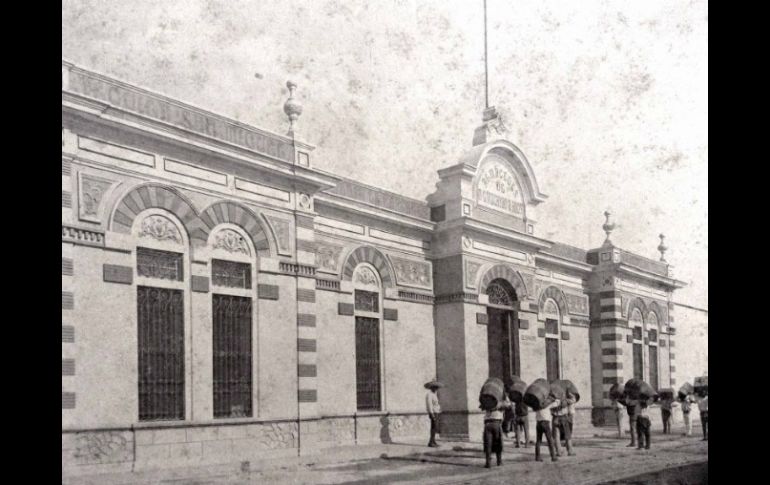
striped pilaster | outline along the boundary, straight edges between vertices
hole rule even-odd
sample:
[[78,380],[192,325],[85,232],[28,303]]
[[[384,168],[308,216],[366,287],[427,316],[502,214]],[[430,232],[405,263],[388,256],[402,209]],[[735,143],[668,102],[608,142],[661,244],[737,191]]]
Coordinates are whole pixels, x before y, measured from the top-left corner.
[[623,358],[625,346],[625,336],[621,306],[621,299],[620,294],[613,291],[604,291],[599,294],[600,304],[601,337],[602,393],[605,401],[603,405],[609,405],[609,389],[616,383],[622,383],[624,379]]
[[[297,296],[298,360],[297,374],[299,383],[298,396],[300,411],[300,417],[304,418],[318,416],[318,406],[317,346],[316,305],[316,281],[314,275],[306,272],[296,272],[297,284]],[[296,264],[306,267],[313,267],[309,272],[314,273],[315,259],[315,234],[313,228],[313,215],[297,211],[295,215],[296,245]]]
[[74,222],[73,209],[73,192],[75,184],[73,183],[72,172],[72,164],[70,160],[63,157],[62,160],[62,181],[61,185],[62,195],[62,222],[70,223]]
[[301,418],[318,416],[317,399],[318,380],[317,375],[317,336],[315,290],[315,278],[297,276],[297,333],[298,337],[297,346],[297,356],[298,396]]
[[77,269],[73,257],[73,245],[68,243],[62,243],[62,390],[63,394],[62,409],[73,409],[75,405],[75,396],[73,378],[75,374],[75,329],[72,314],[77,307],[75,299],[74,284],[74,279]]

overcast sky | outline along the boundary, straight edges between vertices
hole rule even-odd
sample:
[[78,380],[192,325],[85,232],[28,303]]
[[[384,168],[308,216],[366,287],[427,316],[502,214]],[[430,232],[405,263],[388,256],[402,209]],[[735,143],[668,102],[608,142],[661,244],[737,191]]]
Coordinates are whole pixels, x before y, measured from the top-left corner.
[[[297,127],[303,139],[316,146],[314,166],[423,200],[435,187],[438,169],[454,163],[468,148],[484,107],[483,68],[483,0],[315,0],[311,1],[173,0],[65,0],[62,4],[62,56],[72,62],[265,129],[284,133],[288,126],[281,107],[287,95],[286,79],[295,80],[304,110]],[[537,235],[586,248],[602,244],[603,210],[610,208],[618,225],[612,239],[619,246],[657,260],[658,233],[665,232],[675,276],[689,284],[676,299],[697,306],[707,307],[708,273],[708,152],[707,5],[706,1],[648,0],[641,2],[580,0],[488,0],[489,32],[490,103],[499,107],[510,130],[510,140],[522,149],[533,166],[542,191],[550,196],[539,211]]]

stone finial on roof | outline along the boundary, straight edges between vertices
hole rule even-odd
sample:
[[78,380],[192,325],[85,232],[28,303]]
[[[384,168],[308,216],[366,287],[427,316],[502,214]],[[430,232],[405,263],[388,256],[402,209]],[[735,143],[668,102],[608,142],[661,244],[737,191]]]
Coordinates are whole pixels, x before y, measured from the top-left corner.
[[610,222],[610,218],[611,214],[608,209],[604,213],[605,218],[606,218],[605,222],[602,227],[607,236],[604,243],[609,245],[610,241],[610,236],[611,232],[615,229],[616,225],[614,222]]
[[665,257],[665,252],[666,252],[668,248],[665,244],[664,241],[665,237],[664,234],[660,234],[659,237],[661,242],[660,243],[657,248],[657,249],[661,254],[660,261],[662,262],[666,262]]
[[302,112],[303,108],[301,104],[294,99],[294,94],[297,84],[291,81],[287,81],[286,85],[289,90],[289,97],[286,101],[283,108],[285,113],[288,117],[290,122],[290,126],[287,135],[294,136],[295,130],[294,131],[295,124]]
[[504,123],[501,115],[494,106],[485,108],[483,113],[482,124],[475,129],[473,140],[473,146],[475,146],[489,142],[496,138],[505,138],[508,131]]

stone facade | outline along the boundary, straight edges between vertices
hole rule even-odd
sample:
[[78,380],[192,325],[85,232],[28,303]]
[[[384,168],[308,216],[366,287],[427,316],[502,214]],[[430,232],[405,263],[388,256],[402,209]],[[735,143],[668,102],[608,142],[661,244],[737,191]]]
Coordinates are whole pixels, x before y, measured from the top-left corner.
[[[674,385],[674,332],[672,293],[682,284],[669,276],[667,265],[616,248],[609,240],[600,248],[586,251],[536,236],[537,206],[545,201],[531,165],[519,148],[502,139],[479,144],[461,156],[457,164],[440,170],[437,191],[421,202],[314,169],[311,146],[294,138],[272,134],[63,63],[62,118],[62,445],[64,471],[74,474],[109,469],[134,469],[236,461],[295,454],[338,444],[399,441],[427,436],[423,383],[437,377],[446,384],[441,392],[444,434],[467,437],[481,427],[477,401],[480,385],[503,364],[529,382],[550,372],[572,380],[583,393],[578,410],[583,426],[602,422],[610,385],[632,377],[630,315],[640,311],[645,338],[653,338],[658,358],[658,388]],[[139,419],[138,290],[146,286],[159,286],[178,295],[183,341],[180,414],[176,420]],[[236,417],[216,417],[212,396],[215,377],[214,294],[249,299],[250,410]],[[357,319],[377,321],[379,380],[377,409],[360,410],[357,400]],[[139,253],[146,250],[179,254],[178,263],[143,267]],[[214,268],[225,260],[248,285],[233,289]],[[356,296],[361,288],[375,293],[377,304],[363,312]],[[498,351],[501,327],[510,350]],[[645,348],[645,376],[649,374],[651,351]]]

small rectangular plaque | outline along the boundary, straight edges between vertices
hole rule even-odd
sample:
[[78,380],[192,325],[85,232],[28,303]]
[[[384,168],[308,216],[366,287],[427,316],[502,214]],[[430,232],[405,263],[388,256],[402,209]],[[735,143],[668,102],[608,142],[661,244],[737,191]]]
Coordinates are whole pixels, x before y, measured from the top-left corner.
[[103,266],[103,281],[122,284],[132,284],[133,278],[133,268],[128,266],[105,264]]

